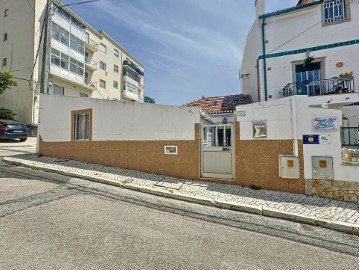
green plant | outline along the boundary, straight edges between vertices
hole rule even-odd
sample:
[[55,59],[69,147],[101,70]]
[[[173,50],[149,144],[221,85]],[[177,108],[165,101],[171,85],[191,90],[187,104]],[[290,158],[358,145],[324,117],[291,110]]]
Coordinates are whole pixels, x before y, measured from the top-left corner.
[[305,67],[311,64],[311,62],[315,59],[313,57],[309,56],[304,60],[303,66]]
[[12,112],[12,110],[2,107],[0,107],[0,119],[15,120],[14,118],[16,114]]
[[0,72],[0,94],[4,93],[8,88],[9,90],[11,86],[17,86],[16,80],[15,82],[13,79],[13,75],[7,72]]

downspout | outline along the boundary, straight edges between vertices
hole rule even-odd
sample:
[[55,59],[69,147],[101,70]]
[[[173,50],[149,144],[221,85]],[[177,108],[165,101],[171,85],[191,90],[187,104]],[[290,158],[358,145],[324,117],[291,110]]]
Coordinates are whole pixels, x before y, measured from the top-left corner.
[[265,39],[265,18],[263,15],[262,22],[262,45],[263,53],[262,51],[263,57],[263,64],[264,82],[264,97],[266,102],[268,100],[267,93],[267,71],[266,56]]
[[258,58],[257,61],[256,70],[257,68],[257,101],[259,102],[261,101],[260,88],[260,79],[259,64],[260,58]]
[[299,157],[299,153],[298,136],[298,131],[297,118],[297,114],[296,99],[292,98],[290,101],[291,111],[292,128],[293,146],[293,155],[297,157]]

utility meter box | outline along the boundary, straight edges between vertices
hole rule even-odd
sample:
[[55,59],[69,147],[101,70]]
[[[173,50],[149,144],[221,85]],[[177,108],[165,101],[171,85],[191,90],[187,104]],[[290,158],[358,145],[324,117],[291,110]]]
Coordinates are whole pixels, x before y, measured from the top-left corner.
[[313,179],[318,179],[333,180],[334,178],[333,163],[333,159],[332,157],[324,156],[313,156],[312,159],[312,165]]
[[279,177],[289,179],[299,179],[300,177],[300,171],[299,158],[295,156],[289,156],[281,155],[279,158]]

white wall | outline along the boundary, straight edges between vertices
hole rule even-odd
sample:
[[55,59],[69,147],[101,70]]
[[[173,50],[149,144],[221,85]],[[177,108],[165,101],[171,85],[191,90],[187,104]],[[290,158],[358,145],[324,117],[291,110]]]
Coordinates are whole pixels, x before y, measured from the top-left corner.
[[[245,112],[245,116],[239,116],[237,113],[237,121],[240,122],[240,140],[293,140],[294,148],[296,147],[296,140],[302,140],[303,135],[330,135],[331,139],[331,143],[326,145],[324,144],[303,145],[304,163],[304,175],[306,179],[312,179],[312,156],[326,156],[333,157],[334,177],[335,180],[359,182],[359,166],[345,166],[341,165],[342,161],[341,152],[341,140],[340,127],[342,124],[342,106],[346,103],[359,101],[359,93],[354,93],[350,94],[345,94],[334,96],[330,104],[328,109],[323,109],[320,105],[329,100],[327,96],[308,97],[306,96],[298,96],[269,101],[265,102],[239,106],[235,110]],[[314,119],[318,117],[336,117],[338,120],[338,130],[334,132],[322,132],[314,131]],[[253,132],[252,121],[267,121],[267,139],[253,139]],[[356,108],[354,107],[344,107],[347,108]],[[359,112],[356,111],[357,116]]]
[[291,118],[292,116],[293,98],[283,98],[283,99],[268,101],[270,102],[265,102],[255,103],[247,105],[241,105],[236,107],[237,111],[245,112],[245,116],[241,116],[237,114],[237,121],[240,122],[240,140],[259,140],[253,138],[253,121],[267,121],[267,140],[286,140],[294,138]]
[[57,95],[41,95],[39,133],[44,141],[51,142],[71,141],[71,111],[87,109],[92,109],[92,141],[105,141],[128,140],[132,141],[165,140],[195,140],[195,124],[200,122],[200,113],[198,108],[194,108],[170,106],[105,100],[59,96]]
[[350,127],[359,127],[359,106],[357,105],[355,106],[351,106],[343,107],[343,115],[347,116],[349,119],[348,121],[343,121],[343,126],[347,126],[349,120]]
[[252,27],[247,37],[246,42],[245,50],[244,50],[242,63],[240,71],[241,75],[240,84],[241,82],[241,93],[246,95],[250,94],[254,101],[259,101],[258,93],[254,90],[258,88],[257,77],[257,69],[256,69],[258,54],[258,50],[257,46],[259,38],[258,34],[258,26],[256,21]]

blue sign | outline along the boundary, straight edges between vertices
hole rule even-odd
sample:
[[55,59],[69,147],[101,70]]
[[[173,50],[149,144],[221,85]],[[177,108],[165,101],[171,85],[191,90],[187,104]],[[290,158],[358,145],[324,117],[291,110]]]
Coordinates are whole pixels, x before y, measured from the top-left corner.
[[320,144],[319,135],[303,135],[303,144]]

